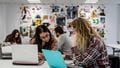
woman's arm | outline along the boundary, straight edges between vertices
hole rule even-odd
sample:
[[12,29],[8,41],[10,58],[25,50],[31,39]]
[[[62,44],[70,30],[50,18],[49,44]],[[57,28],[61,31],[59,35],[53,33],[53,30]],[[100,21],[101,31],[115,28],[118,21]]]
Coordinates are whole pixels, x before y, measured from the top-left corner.
[[[77,65],[81,65],[79,64],[85,65],[89,65],[95,62],[98,57],[101,56],[101,52],[100,54],[99,49],[102,49],[100,48],[101,44],[100,40],[95,39],[93,42],[91,42],[89,46],[83,54],[81,53],[77,54],[79,55],[74,57],[74,63]],[[74,50],[74,52],[75,52],[75,51]]]
[[10,42],[9,39],[9,35],[7,36],[6,37],[4,42]]
[[36,43],[35,42],[35,38],[31,38],[33,39],[30,39],[29,43],[32,44]]
[[51,45],[51,50],[57,50],[57,45],[58,43],[56,39],[54,39],[52,44]]
[[22,42],[21,37],[17,39],[16,42],[18,44],[22,44]]

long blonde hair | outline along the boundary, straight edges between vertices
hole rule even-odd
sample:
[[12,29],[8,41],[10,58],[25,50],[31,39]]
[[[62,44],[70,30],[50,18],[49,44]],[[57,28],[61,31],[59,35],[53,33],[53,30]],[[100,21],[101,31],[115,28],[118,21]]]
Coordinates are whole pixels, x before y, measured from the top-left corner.
[[73,30],[74,28],[77,33],[76,36],[76,45],[79,46],[80,49],[83,53],[85,50],[89,45],[88,45],[91,38],[95,36],[100,37],[96,31],[95,33],[95,29],[94,31],[89,22],[90,21],[85,20],[87,19],[82,18],[78,18],[74,20],[69,24],[73,27]]

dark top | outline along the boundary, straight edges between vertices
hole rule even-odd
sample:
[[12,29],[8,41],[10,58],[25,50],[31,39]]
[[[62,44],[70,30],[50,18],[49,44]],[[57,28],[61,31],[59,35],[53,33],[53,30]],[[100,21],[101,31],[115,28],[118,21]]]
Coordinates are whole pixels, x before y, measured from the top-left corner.
[[12,35],[8,35],[5,40],[5,42],[10,42],[11,44],[15,43],[19,44],[23,43],[21,41],[21,38],[20,37],[16,38],[13,38]]

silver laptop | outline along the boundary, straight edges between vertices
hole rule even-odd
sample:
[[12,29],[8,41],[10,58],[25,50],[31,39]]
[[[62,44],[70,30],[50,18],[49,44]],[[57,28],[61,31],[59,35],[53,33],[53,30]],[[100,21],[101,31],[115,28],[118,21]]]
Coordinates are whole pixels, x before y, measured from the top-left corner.
[[15,44],[17,45],[12,45],[12,56],[13,64],[23,64],[34,65],[39,64],[38,54],[38,50],[37,45],[28,45],[30,44],[26,45],[26,44],[19,45]]

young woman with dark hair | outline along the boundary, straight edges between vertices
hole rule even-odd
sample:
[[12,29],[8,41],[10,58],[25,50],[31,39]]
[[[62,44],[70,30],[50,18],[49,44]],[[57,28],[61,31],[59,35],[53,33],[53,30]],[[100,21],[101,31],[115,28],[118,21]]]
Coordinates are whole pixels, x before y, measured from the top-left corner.
[[6,37],[5,42],[10,42],[12,44],[16,43],[17,44],[21,44],[22,43],[21,40],[20,34],[19,30],[15,29],[16,30],[12,30],[14,31]]
[[57,45],[57,41],[53,36],[50,31],[46,26],[42,25],[41,25],[37,27],[36,30],[35,36],[30,40],[30,43],[35,44],[39,45],[38,46],[38,48],[40,59],[42,55],[43,57],[42,53],[42,49],[55,50],[56,50]]

